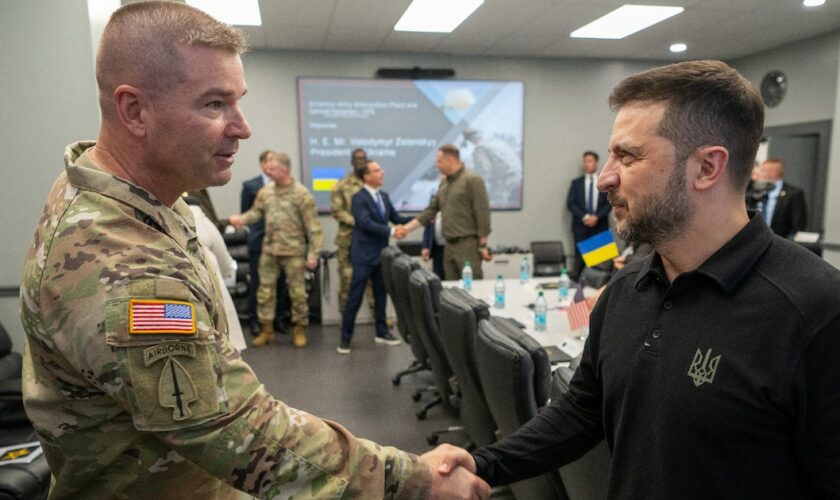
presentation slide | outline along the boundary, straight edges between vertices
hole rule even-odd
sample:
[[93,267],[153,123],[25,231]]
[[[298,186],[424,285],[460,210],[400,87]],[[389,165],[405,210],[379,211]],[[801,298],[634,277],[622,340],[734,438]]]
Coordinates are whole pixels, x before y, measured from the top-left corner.
[[492,209],[515,210],[522,207],[524,85],[517,81],[401,80],[298,78],[301,150],[303,181],[313,192],[320,212],[329,212],[330,192],[334,184],[350,171],[351,152],[358,147],[364,149],[370,159],[378,161],[386,172],[384,190],[388,192],[395,207],[401,211],[421,211],[439,187],[440,177],[435,165],[436,151],[439,146],[450,143],[460,148],[462,161],[485,179]]

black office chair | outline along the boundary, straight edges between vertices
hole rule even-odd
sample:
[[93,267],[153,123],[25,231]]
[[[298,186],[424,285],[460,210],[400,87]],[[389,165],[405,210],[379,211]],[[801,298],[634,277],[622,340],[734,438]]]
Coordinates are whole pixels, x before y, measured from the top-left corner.
[[386,291],[392,302],[395,302],[393,279],[392,274],[393,260],[402,253],[397,247],[389,246],[383,249],[381,253],[381,265]]
[[[22,399],[22,359],[19,353],[12,352],[12,343],[5,329],[0,324],[0,447],[11,446],[37,441],[37,437],[24,411]],[[43,499],[47,497],[50,480],[50,470],[44,455],[42,454],[29,463],[9,464],[0,466],[0,499]]]
[[459,408],[461,419],[466,429],[467,436],[474,445],[481,446],[490,444],[496,440],[496,426],[485,399],[476,365],[475,348],[479,321],[489,317],[488,304],[476,299],[460,288],[448,288],[441,292],[439,321],[445,352],[457,380],[457,387],[453,388],[454,394],[452,400],[453,405]]
[[[549,397],[550,367],[546,353],[539,343],[510,322],[500,318],[489,318],[480,322],[476,349],[478,369],[487,402],[501,436],[511,434],[536,415],[539,408],[545,405]],[[558,473],[553,472],[513,483],[509,485],[515,497],[520,500],[541,499],[557,499],[568,500],[568,496]]]
[[562,241],[533,241],[531,244],[531,251],[533,255],[533,274],[535,277],[546,276],[560,276],[563,268],[565,267],[565,257],[563,243]]
[[[393,261],[399,256],[403,254],[397,247],[389,246],[382,250],[381,255],[381,265],[386,292],[392,303],[397,313],[397,327],[402,334],[406,328],[404,325],[405,320],[400,318],[394,289],[395,289],[393,278]],[[399,385],[403,376],[423,370],[424,368],[417,360],[413,360],[409,367],[399,372],[393,377],[392,381],[394,385]]]
[[[427,353],[421,341],[417,340],[414,331],[413,317],[409,295],[409,280],[411,272],[419,268],[419,264],[403,253],[393,259],[391,267],[391,276],[394,295],[394,306],[396,310],[398,327],[402,338],[409,344],[416,361],[407,369],[402,371],[395,376],[392,381],[395,385],[399,385],[401,377],[407,374],[430,369]],[[419,401],[422,390],[414,394],[415,401]]]
[[[559,473],[569,497],[575,500],[602,500],[607,498],[608,490],[608,480],[610,472],[611,462],[610,454],[605,441],[603,441],[579,459],[560,468]],[[568,391],[569,385],[580,361],[579,356],[571,362],[569,367],[558,367],[553,371],[552,376],[551,399],[559,398]]]
[[[444,409],[451,414],[458,414],[457,409],[451,405],[453,393],[450,382],[454,375],[444,349],[439,327],[438,316],[442,287],[439,277],[431,271],[422,268],[413,271],[410,277],[409,295],[411,300],[415,333],[424,344],[435,381],[436,401],[443,405]],[[437,443],[441,434],[466,430],[461,426],[452,426],[445,429],[435,431],[427,437],[427,441],[431,446]],[[431,403],[418,412],[418,418],[424,419]]]

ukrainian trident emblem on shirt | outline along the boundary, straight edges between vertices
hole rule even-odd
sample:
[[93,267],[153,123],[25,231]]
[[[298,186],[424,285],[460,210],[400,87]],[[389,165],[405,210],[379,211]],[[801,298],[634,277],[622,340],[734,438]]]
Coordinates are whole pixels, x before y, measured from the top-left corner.
[[687,375],[692,378],[694,385],[698,387],[705,383],[712,383],[714,379],[721,355],[716,356],[712,358],[711,355],[712,350],[708,349],[704,355],[699,348],[697,349]]

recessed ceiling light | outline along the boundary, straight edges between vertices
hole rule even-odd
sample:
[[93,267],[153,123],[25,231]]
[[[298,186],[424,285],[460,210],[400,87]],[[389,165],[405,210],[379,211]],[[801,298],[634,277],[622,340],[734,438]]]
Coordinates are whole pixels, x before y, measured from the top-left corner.
[[803,5],[807,7],[815,7],[823,5],[825,2],[825,0],[803,0]]
[[679,53],[683,52],[687,50],[687,45],[684,43],[675,43],[670,46],[670,51],[675,53]]
[[232,25],[249,26],[261,26],[261,21],[258,0],[240,0],[233,2],[226,0],[186,0],[186,3],[203,11],[221,21]]
[[627,4],[578,29],[571,33],[571,37],[582,38],[620,39],[665,20],[684,11],[684,7],[638,5]]
[[451,32],[484,3],[484,0],[413,0],[394,27],[394,31],[428,32],[447,33]]

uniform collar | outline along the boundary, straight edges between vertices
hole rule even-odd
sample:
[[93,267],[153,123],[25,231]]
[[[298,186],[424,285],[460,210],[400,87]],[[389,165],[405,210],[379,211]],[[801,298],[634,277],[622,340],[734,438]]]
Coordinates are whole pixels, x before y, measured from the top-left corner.
[[[730,240],[719,249],[697,269],[683,275],[693,274],[705,276],[714,281],[726,292],[732,291],[752,269],[760,258],[771,245],[774,237],[772,232],[760,216],[753,215],[749,222]],[[667,276],[665,272],[661,257],[658,252],[654,252],[652,258],[644,259],[641,266],[635,284],[637,289],[646,279],[653,279],[667,284]]]
[[95,145],[95,141],[81,141],[67,146],[65,153],[66,174],[70,183],[77,188],[94,192],[120,201],[143,213],[147,219],[151,221],[185,249],[188,241],[196,238],[194,219],[188,205],[179,196],[172,207],[167,207],[151,193],[127,180],[115,176],[103,170],[91,160],[88,151]]
[[466,168],[466,167],[462,162],[461,165],[459,169],[454,173],[446,177],[448,182],[452,182],[456,180],[462,175]]
[[291,189],[295,187],[296,181],[295,181],[294,177],[290,177],[291,181],[289,184],[285,185],[281,185],[273,181],[271,181],[270,185],[276,190],[282,190]]

